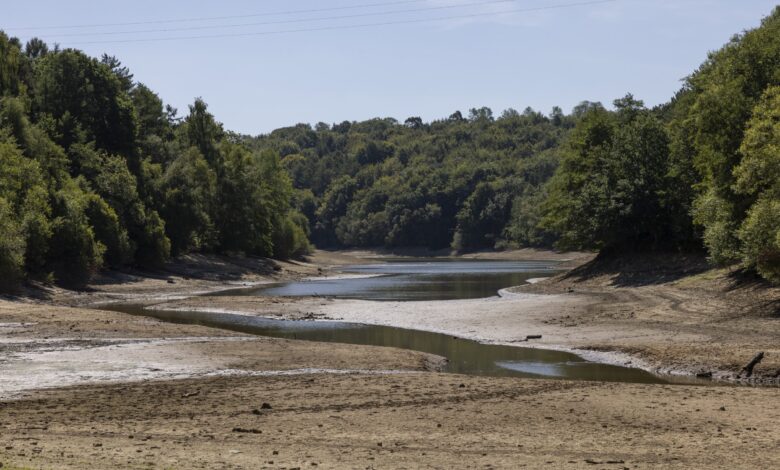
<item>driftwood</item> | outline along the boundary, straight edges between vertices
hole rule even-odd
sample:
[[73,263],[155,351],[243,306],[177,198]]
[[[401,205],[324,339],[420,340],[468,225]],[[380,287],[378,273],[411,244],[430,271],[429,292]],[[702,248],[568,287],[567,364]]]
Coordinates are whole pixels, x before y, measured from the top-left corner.
[[760,363],[763,359],[765,355],[764,352],[760,352],[743,368],[737,378],[741,377],[742,372],[746,372],[744,377],[748,378],[752,376],[754,367]]

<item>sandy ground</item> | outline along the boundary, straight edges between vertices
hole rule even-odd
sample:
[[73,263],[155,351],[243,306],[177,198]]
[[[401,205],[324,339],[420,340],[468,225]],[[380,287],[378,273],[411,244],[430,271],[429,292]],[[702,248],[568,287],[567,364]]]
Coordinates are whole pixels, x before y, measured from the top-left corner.
[[226,377],[83,387],[40,392],[30,399],[3,403],[0,409],[0,458],[8,465],[47,468],[410,468],[595,468],[599,469],[676,468],[768,469],[780,466],[778,390],[722,387],[655,386],[534,380],[490,379],[443,374],[359,375],[314,375],[265,377]]
[[[555,278],[488,300],[388,303],[318,299],[256,299],[245,297],[187,297],[197,292],[329,274],[328,267],[352,263],[371,256],[370,252],[319,253],[307,263],[274,263],[264,260],[190,257],[153,276],[136,273],[109,274],[83,293],[48,288],[0,301],[0,461],[4,468],[749,468],[772,468],[780,465],[780,389],[725,386],[666,386],[469,377],[437,373],[442,358],[396,349],[257,338],[193,325],[177,325],[116,313],[77,307],[102,302],[134,300],[176,308],[215,309],[262,316],[337,318],[441,331],[496,342],[515,343],[529,334],[543,334],[539,346],[582,348],[606,354],[602,357],[668,370],[708,370],[731,375],[760,348],[768,355],[755,371],[767,377],[777,365],[779,335],[773,293],[762,287],[729,284],[727,274],[711,271],[636,285],[613,275]],[[548,255],[575,264],[590,260],[591,255]],[[513,259],[542,259],[537,251],[501,255]]]
[[37,389],[58,387],[89,383],[104,383],[245,374],[260,375],[278,371],[309,373],[325,370],[342,373],[346,372],[414,370],[438,370],[441,366],[441,358],[410,351],[387,348],[357,347],[338,344],[324,345],[317,343],[257,337],[192,325],[178,325],[113,312],[0,301],[0,399],[14,399],[29,396]]

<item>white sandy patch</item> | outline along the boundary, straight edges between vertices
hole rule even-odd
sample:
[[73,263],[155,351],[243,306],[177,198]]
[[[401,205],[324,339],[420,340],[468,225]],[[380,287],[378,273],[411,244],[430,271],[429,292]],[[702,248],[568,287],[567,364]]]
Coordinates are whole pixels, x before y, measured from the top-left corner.
[[112,340],[107,345],[103,342],[93,344],[65,339],[38,341],[35,350],[28,352],[7,352],[0,355],[0,398],[8,398],[26,390],[67,386],[85,383],[98,383],[170,378],[185,378],[214,371],[225,366],[218,361],[205,357],[193,358],[191,350],[181,349],[180,344],[222,341],[246,341],[252,338],[181,338],[160,340]]

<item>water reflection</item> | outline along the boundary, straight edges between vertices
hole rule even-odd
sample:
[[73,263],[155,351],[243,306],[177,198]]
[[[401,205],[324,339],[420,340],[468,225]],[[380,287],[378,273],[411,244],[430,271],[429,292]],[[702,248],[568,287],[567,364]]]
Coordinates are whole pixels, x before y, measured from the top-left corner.
[[146,310],[138,306],[117,306],[116,310],[138,315],[151,316],[162,320],[176,323],[197,324],[257,335],[300,340],[394,347],[430,353],[446,357],[448,361],[446,372],[489,376],[539,377],[644,383],[666,383],[663,379],[638,369],[588,362],[573,354],[550,350],[483,344],[442,334],[382,326],[328,322],[280,321],[247,316],[190,311],[178,312]]
[[227,291],[216,295],[320,296],[342,298],[387,301],[442,300],[481,298],[493,296],[501,289],[512,286],[521,285],[531,278],[548,277],[560,271],[555,261],[504,261],[421,259],[397,259],[384,263],[348,266],[340,269],[342,273],[378,275],[374,277],[363,278],[308,280],[277,284],[256,288]]

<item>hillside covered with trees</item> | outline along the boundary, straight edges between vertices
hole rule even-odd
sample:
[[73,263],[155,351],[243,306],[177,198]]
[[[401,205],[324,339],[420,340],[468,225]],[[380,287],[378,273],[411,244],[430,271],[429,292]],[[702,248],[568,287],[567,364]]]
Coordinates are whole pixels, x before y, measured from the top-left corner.
[[780,282],[780,9],[776,9],[759,27],[736,36],[692,73],[669,103],[650,109],[630,94],[616,100],[611,110],[586,100],[567,115],[558,107],[549,112],[507,110],[496,117],[489,108],[477,108],[428,123],[417,117],[286,127],[255,138],[226,132],[198,98],[182,118],[111,56],[93,59],[74,49],[50,49],[39,39],[21,43],[0,33],[0,278],[5,286],[30,277],[82,284],[100,267],[157,266],[170,256],[188,252],[235,252],[285,258],[306,253],[310,240],[319,247],[393,247],[418,246],[467,250],[533,246],[593,250],[706,250],[714,264],[741,264],[773,282]]
[[575,110],[575,116],[566,116],[556,107],[549,117],[528,108],[522,113],[509,109],[496,119],[489,108],[472,109],[466,117],[457,111],[446,119],[425,124],[420,118],[412,117],[401,123],[393,119],[377,119],[361,122],[346,122],[332,126],[322,123],[313,128],[305,124],[283,129],[246,141],[252,148],[279,153],[296,189],[296,207],[309,218],[313,240],[317,246],[343,247],[348,246],[377,247],[422,246],[435,249],[448,247],[463,250],[512,246],[551,246],[552,234],[538,228],[540,202],[545,198],[545,184],[558,166],[558,149],[577,119],[591,104],[584,104]]
[[298,255],[309,249],[301,216],[290,206],[291,183],[276,154],[269,152],[251,152],[215,120],[202,100],[196,100],[182,119],[147,87],[134,81],[132,74],[113,57],[92,58],[75,49],[51,49],[35,38],[24,45],[0,32],[0,240],[0,284],[7,288],[26,278],[61,281],[66,284],[84,284],[99,268],[132,265],[155,268],[172,256],[191,251],[240,252],[253,255],[285,257]]
[[466,117],[457,111],[447,119],[426,123],[414,116],[401,123],[389,118],[318,126],[300,125],[245,140],[250,147],[278,152],[294,183],[296,207],[308,217],[313,240],[319,246],[349,247],[450,246],[459,250],[532,246],[621,252],[627,250],[699,251],[706,249],[715,264],[741,264],[775,282],[780,282],[780,14],[778,8],[758,28],[737,35],[693,72],[670,102],[650,109],[630,94],[615,100],[611,111],[599,103],[584,102],[566,116],[557,108],[548,116],[527,108],[522,114],[510,109],[495,119],[490,108],[472,109]]

